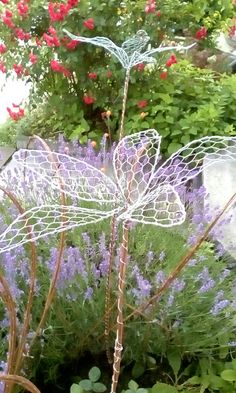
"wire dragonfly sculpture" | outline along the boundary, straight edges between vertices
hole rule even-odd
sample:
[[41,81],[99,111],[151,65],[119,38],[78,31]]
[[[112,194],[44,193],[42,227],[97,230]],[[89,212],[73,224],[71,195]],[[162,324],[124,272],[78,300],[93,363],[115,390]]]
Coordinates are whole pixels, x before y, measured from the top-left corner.
[[154,63],[157,61],[153,56],[154,54],[172,50],[179,51],[187,50],[193,47],[196,43],[186,46],[181,45],[169,46],[165,46],[161,45],[156,48],[148,48],[145,52],[144,50],[150,40],[150,38],[145,30],[140,30],[132,37],[123,42],[121,46],[116,45],[113,41],[106,37],[102,37],[98,36],[90,38],[91,37],[77,36],[64,29],[64,32],[73,40],[83,43],[88,43],[103,48],[109,52],[116,57],[121,64],[124,69],[129,70],[135,66],[141,63]]
[[[116,392],[120,370],[121,356],[123,348],[123,333],[124,327],[123,318],[125,278],[128,257],[128,236],[131,222],[150,224],[163,227],[170,227],[181,224],[185,221],[186,215],[185,207],[178,193],[178,187],[199,175],[203,169],[202,163],[205,156],[213,159],[205,161],[205,166],[209,166],[219,161],[236,159],[236,137],[225,137],[215,136],[207,137],[191,142],[169,157],[164,163],[160,164],[160,155],[161,137],[155,129],[149,129],[123,138],[115,147],[112,163],[112,169],[113,175],[109,176],[83,161],[72,157],[66,154],[54,153],[44,150],[31,150],[23,149],[16,152],[13,156],[12,163],[25,172],[34,176],[34,187],[41,193],[42,181],[48,185],[47,190],[49,194],[47,201],[51,198],[52,202],[42,203],[42,199],[37,204],[18,216],[0,235],[0,254],[27,243],[55,234],[100,221],[115,215],[122,226],[122,236],[120,253],[117,304],[117,328],[114,352],[113,372],[111,392]],[[66,198],[66,205],[56,202],[56,195],[62,191]],[[2,177],[0,182],[6,187],[6,178]],[[63,188],[61,181],[63,178]]]

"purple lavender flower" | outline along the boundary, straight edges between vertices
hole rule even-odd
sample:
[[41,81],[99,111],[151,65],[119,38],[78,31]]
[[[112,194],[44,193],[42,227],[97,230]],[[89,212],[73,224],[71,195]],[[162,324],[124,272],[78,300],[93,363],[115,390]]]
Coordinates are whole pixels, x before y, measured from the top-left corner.
[[189,266],[191,267],[196,266],[197,262],[197,259],[193,258],[189,260],[188,265]]
[[102,276],[106,276],[108,272],[109,268],[109,262],[110,254],[108,249],[107,248],[105,239],[105,235],[106,234],[102,233],[99,238],[99,243],[98,243],[100,255],[102,260],[99,266],[99,270],[100,270]]
[[84,300],[91,300],[94,291],[92,287],[88,287],[85,292],[84,295]]
[[215,286],[215,281],[212,279],[207,280],[203,285],[202,285],[198,291],[198,293],[203,293],[207,292]]
[[136,265],[133,270],[133,276],[135,277],[138,287],[137,289],[132,289],[132,293],[134,294],[136,298],[141,301],[142,299],[150,296],[151,289],[151,285],[149,281],[143,277],[138,267]]
[[230,304],[230,301],[226,299],[222,300],[218,301],[220,302],[215,303],[210,311],[212,314],[212,315],[216,316],[217,315]]
[[198,293],[203,293],[207,292],[215,286],[215,281],[210,277],[208,268],[206,267],[205,266],[201,273],[198,274],[197,279],[197,280],[202,282],[202,284],[199,290],[198,289]]
[[174,302],[174,295],[175,294],[171,293],[168,298],[167,303],[168,306],[172,306]]
[[158,271],[160,272],[157,272],[155,279],[155,281],[158,287],[162,285],[164,282],[166,278],[166,276],[164,272],[162,271]]
[[163,251],[161,251],[159,255],[159,258],[158,258],[160,262],[163,262],[166,256],[166,253]]
[[175,279],[171,286],[173,294],[174,292],[178,292],[177,293],[182,291],[185,287],[186,284],[184,280],[182,279]]
[[[6,373],[7,371],[7,363],[4,361],[0,361],[0,372],[2,373]],[[0,393],[4,393],[5,389],[5,383],[1,381],[0,382]]]
[[148,251],[147,256],[147,265],[150,265],[154,258],[154,254],[153,251]]

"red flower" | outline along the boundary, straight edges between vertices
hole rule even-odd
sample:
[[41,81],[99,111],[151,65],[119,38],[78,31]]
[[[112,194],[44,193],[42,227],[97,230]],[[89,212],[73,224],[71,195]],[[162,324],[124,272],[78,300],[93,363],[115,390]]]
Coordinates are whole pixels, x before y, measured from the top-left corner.
[[38,59],[38,56],[32,53],[29,54],[29,59],[32,64],[36,64]]
[[7,112],[8,110],[9,116],[13,119],[11,120],[17,121],[22,117],[24,116],[24,109],[14,104],[13,103],[13,107],[16,108],[18,107],[19,108],[17,112],[13,112],[11,108],[7,107]]
[[11,17],[12,19],[12,12],[8,10],[5,10],[5,14],[2,17],[2,19],[3,23],[11,29],[14,29],[15,25],[12,20]]
[[159,9],[156,13],[157,18],[158,17],[161,17],[161,11]]
[[49,2],[48,6],[48,10],[51,21],[55,22],[58,21],[63,21],[64,19],[67,15],[71,7],[69,3],[65,4],[61,3],[55,3]]
[[97,73],[91,73],[93,72],[89,73],[88,74],[89,79],[93,80],[97,79]]
[[9,0],[2,0],[0,1],[4,4],[8,4]]
[[28,41],[31,37],[30,33],[28,33],[24,32],[24,30],[20,28],[16,28],[15,30],[15,34],[17,37],[18,38],[25,41]]
[[47,46],[52,47],[59,47],[60,45],[60,41],[56,35],[52,36],[51,36],[46,33],[43,34],[43,39],[44,39],[47,45]]
[[5,44],[0,44],[0,54],[2,54],[6,52],[7,50],[7,48]]
[[72,50],[76,49],[77,45],[78,47],[79,42],[76,40],[71,40],[70,42],[66,44],[67,49]]
[[166,80],[168,76],[168,72],[166,71],[164,71],[160,73],[160,77],[162,80]]
[[106,74],[107,79],[108,78],[111,78],[113,74],[112,75],[112,71],[108,70]]
[[2,73],[6,73],[7,70],[5,64],[4,63],[0,61],[0,70]]
[[51,69],[55,72],[57,72],[61,73],[66,77],[67,77],[71,76],[71,72],[68,70],[63,66],[56,60],[51,60],[50,65],[51,65]]
[[24,1],[20,1],[17,3],[17,7],[19,15],[24,17],[25,16],[26,16],[29,10],[29,8],[27,4],[26,5]]
[[144,108],[148,105],[148,101],[146,100],[142,100],[138,102],[137,106],[140,108]]
[[50,65],[51,65],[51,69],[56,72],[61,72],[62,68],[62,66],[60,64],[57,60],[51,60]]
[[205,39],[207,35],[207,30],[205,26],[204,26],[202,27],[201,28],[201,29],[197,31],[195,37],[196,35],[196,39],[200,40],[201,39]]
[[48,28],[48,33],[53,36],[54,35],[58,34],[57,33],[55,28],[51,26]]
[[145,64],[143,63],[139,63],[141,64],[138,64],[134,67],[137,71],[142,72],[144,70],[145,66]]
[[167,67],[171,67],[172,65],[177,63],[177,60],[175,55],[171,55],[169,59],[166,61],[166,65]]
[[18,64],[17,66],[17,64],[13,64],[13,68],[16,73],[18,77],[22,75],[24,70],[23,69],[23,68],[22,64]]
[[148,13],[154,13],[156,10],[156,1],[154,0],[148,0],[145,7],[145,12]]
[[5,16],[8,18],[12,18],[13,15],[11,11],[7,9],[5,11]]
[[70,7],[76,7],[78,4],[78,0],[68,0],[67,3]]
[[94,19],[92,18],[90,18],[86,20],[83,22],[84,27],[88,28],[89,30],[93,30],[95,26],[94,23]]
[[95,102],[95,98],[91,96],[87,95],[84,95],[83,100],[86,105],[90,105],[94,103]]

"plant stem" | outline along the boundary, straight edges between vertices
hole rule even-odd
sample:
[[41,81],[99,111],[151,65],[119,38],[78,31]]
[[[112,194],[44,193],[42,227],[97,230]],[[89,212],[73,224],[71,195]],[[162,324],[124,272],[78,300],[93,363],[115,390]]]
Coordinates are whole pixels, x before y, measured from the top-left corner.
[[114,251],[116,232],[116,217],[115,214],[112,218],[111,227],[111,236],[109,246],[109,264],[107,277],[106,281],[105,300],[105,311],[104,320],[105,328],[104,332],[105,338],[105,343],[106,353],[109,365],[110,364],[112,364],[113,360],[110,350],[109,343],[110,321],[110,313],[111,291],[111,282],[112,268],[114,257]]
[[130,69],[127,69],[125,79],[123,97],[122,106],[122,110],[120,126],[119,135],[119,141],[123,138],[124,134],[124,123],[126,108],[128,91],[130,78]]
[[119,378],[120,372],[121,355],[123,348],[123,339],[124,325],[123,320],[124,322],[123,313],[124,302],[125,296],[124,297],[125,286],[125,279],[127,263],[128,251],[128,237],[129,233],[128,222],[124,222],[123,227],[122,241],[120,255],[119,265],[118,288],[117,311],[117,327],[115,343],[114,350],[113,373],[112,378],[111,393],[116,393],[117,386]]

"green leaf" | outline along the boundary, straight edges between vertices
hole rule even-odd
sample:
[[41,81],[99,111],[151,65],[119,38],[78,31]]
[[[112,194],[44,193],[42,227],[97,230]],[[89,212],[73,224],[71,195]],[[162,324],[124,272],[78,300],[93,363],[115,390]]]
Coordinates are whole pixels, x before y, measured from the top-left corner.
[[101,376],[101,372],[99,368],[98,367],[94,367],[92,368],[91,368],[88,375],[90,380],[93,382],[94,382],[98,381]]
[[83,127],[80,125],[77,127],[76,127],[70,135],[70,140],[77,139],[84,131]]
[[82,393],[83,391],[82,387],[80,385],[76,384],[72,384],[72,385],[70,389],[70,393]]
[[167,357],[169,363],[175,375],[176,377],[180,369],[181,365],[181,358],[179,352],[177,350],[173,350],[170,352],[168,352]]
[[176,151],[182,147],[182,145],[178,143],[173,142],[169,144],[168,149],[168,153],[171,154],[176,152]]
[[190,378],[185,382],[191,385],[200,385],[201,383],[201,378],[197,376],[194,376]]
[[163,383],[158,382],[152,387],[151,392],[152,393],[178,393],[178,390],[173,386]]
[[225,370],[220,373],[222,374],[220,374],[222,379],[229,382],[233,382],[236,381],[236,374],[235,370],[233,370],[227,369],[229,370]]
[[144,388],[139,388],[137,391],[137,393],[148,393],[148,390]]
[[184,134],[181,138],[181,143],[185,144],[184,145],[190,142],[190,137],[187,133],[185,136]]
[[223,387],[225,382],[222,379],[222,378],[214,374],[210,374],[210,386],[212,389],[217,390]]
[[173,101],[173,97],[172,97],[168,94],[163,93],[159,93],[156,95],[168,105],[172,103]]
[[97,382],[93,384],[93,391],[97,393],[102,393],[106,391],[107,390],[106,386],[103,383]]
[[231,363],[234,370],[235,372],[236,370],[236,359],[233,359]]
[[130,389],[135,392],[136,391],[137,391],[139,385],[133,380],[130,380],[128,384],[129,389]]
[[92,389],[92,381],[89,379],[83,379],[85,380],[81,380],[79,383],[80,387],[81,386],[83,390],[87,391],[91,391]]
[[[144,374],[145,370],[144,364],[140,362],[136,361],[132,369],[132,377],[136,379],[140,377],[140,376]],[[141,250],[139,251],[139,255],[143,255],[145,249],[145,245],[143,243],[143,246]]]

